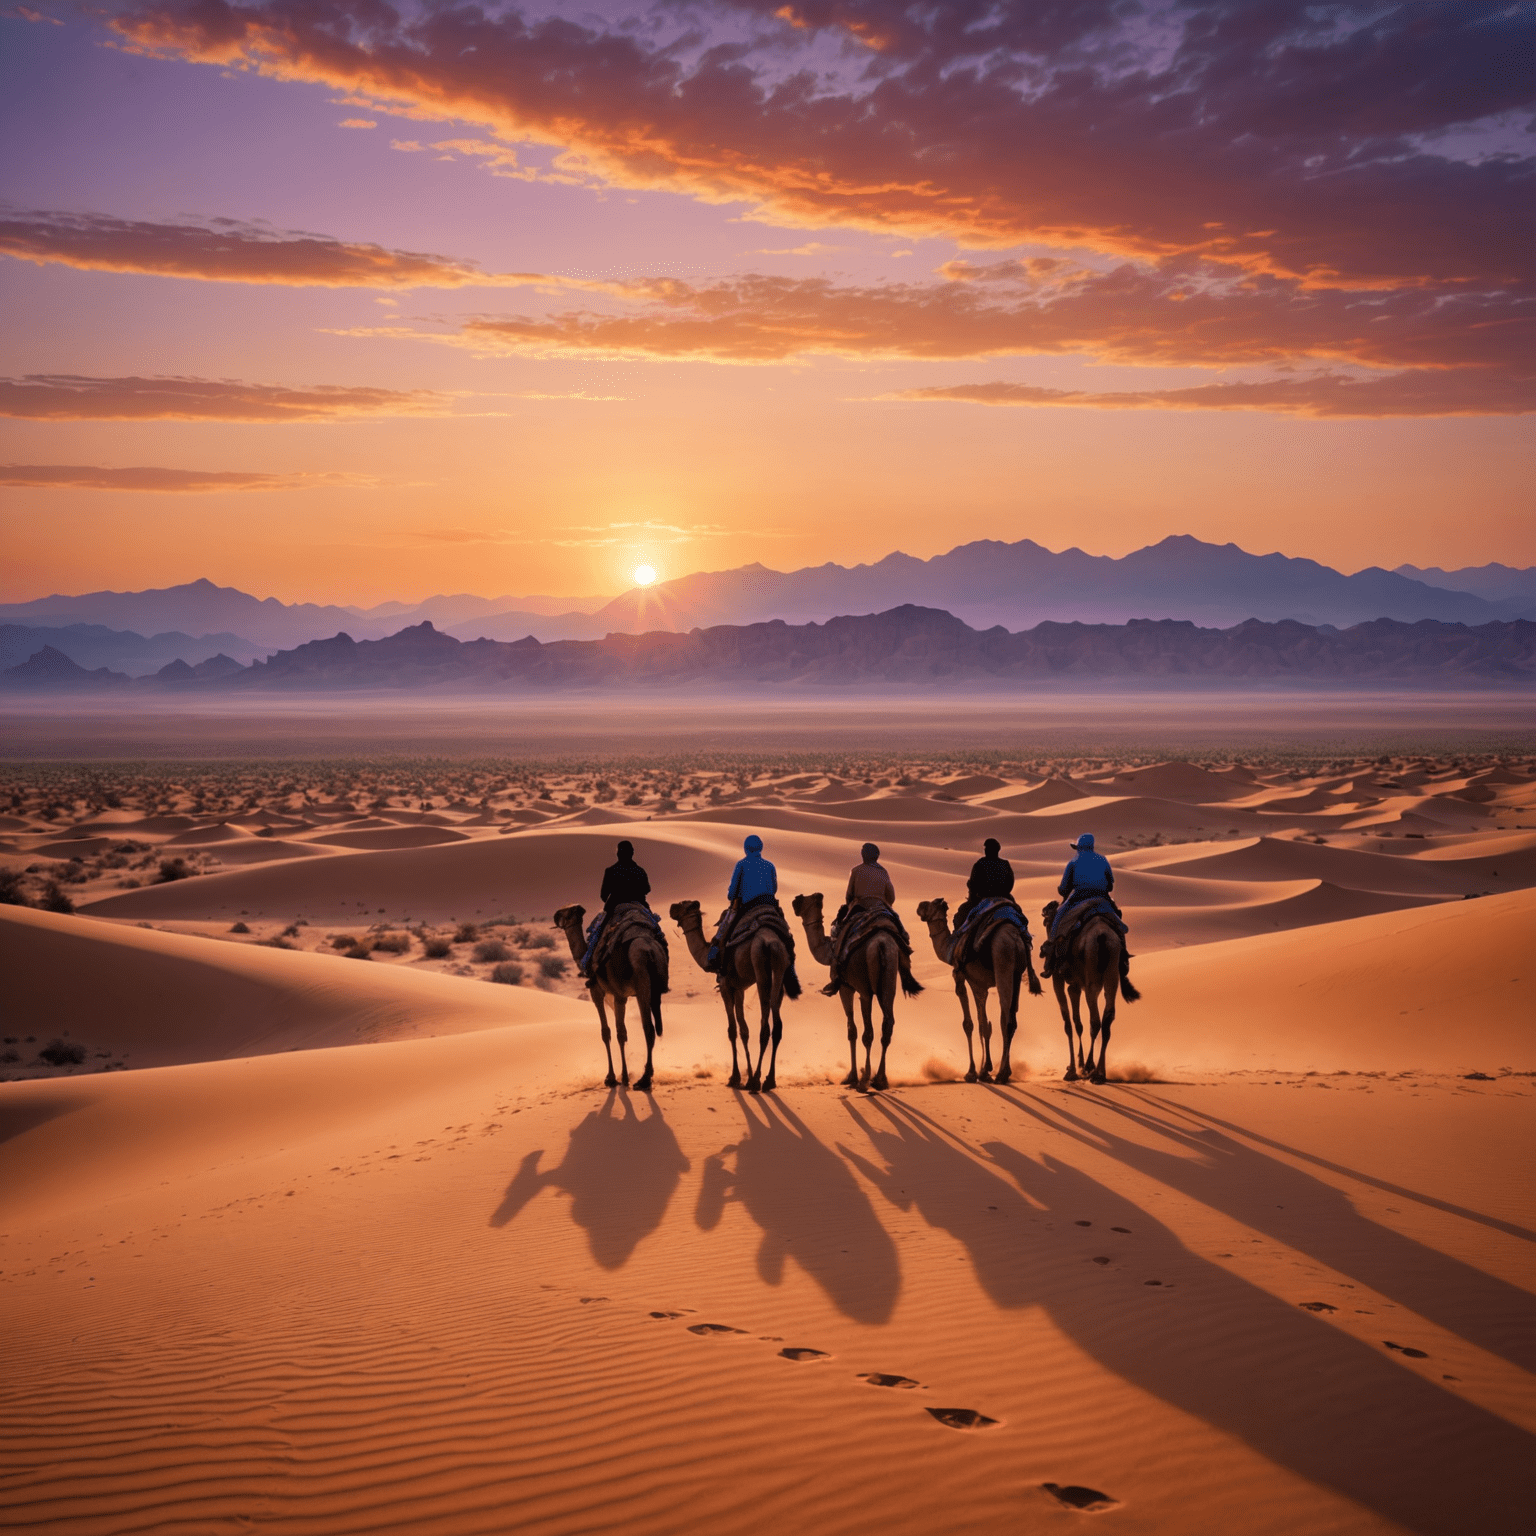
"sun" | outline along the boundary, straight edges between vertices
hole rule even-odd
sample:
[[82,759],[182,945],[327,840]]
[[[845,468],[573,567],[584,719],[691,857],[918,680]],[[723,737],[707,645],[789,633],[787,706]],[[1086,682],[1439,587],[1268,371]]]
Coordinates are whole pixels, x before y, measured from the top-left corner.
[[645,587],[653,584],[657,578],[657,572],[651,565],[643,564],[636,567],[633,573],[634,582],[639,586]]

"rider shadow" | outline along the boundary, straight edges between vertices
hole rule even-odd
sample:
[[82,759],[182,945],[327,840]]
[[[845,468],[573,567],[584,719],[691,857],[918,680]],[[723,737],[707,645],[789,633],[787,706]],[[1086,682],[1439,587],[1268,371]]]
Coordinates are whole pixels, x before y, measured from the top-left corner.
[[[739,1204],[763,1232],[757,1255],[758,1274],[773,1287],[782,1283],[786,1258],[792,1258],[845,1316],[865,1324],[887,1323],[901,1289],[898,1249],[842,1158],[821,1143],[781,1100],[763,1098],[750,1101],[737,1094],[747,1124],[744,1138],[707,1158],[696,1208],[696,1224],[706,1232],[718,1225],[728,1200]],[[734,1167],[726,1164],[734,1152]]]
[[1536,1495],[1531,1437],[1502,1419],[1458,1398],[1373,1348],[1189,1252],[1174,1234],[1129,1199],[1051,1155],[1037,1160],[999,1142],[971,1149],[929,1118],[898,1102],[872,1105],[883,1124],[850,1107],[886,1167],[855,1159],[897,1205],[915,1210],[966,1246],[979,1284],[1000,1309],[1038,1306],[1085,1352],[1118,1377],[1251,1446],[1263,1456],[1423,1536],[1462,1536],[1474,1510],[1479,1530],[1519,1530]]
[[1323,1263],[1486,1350],[1526,1370],[1536,1370],[1536,1296],[1361,1215],[1345,1192],[1212,1126],[1177,1122],[1179,1111],[1148,1096],[1139,1102],[1094,1098],[1094,1105],[1164,1139],[1167,1149],[1117,1135],[1100,1116],[1091,1122],[1052,1100],[1053,1121],[1024,1094],[1003,1095],[1056,1129]]
[[602,1105],[573,1127],[561,1164],[545,1172],[538,1171],[543,1150],[527,1153],[489,1224],[504,1227],[545,1187],[553,1188],[571,1197],[570,1218],[587,1232],[592,1258],[606,1270],[622,1268],[643,1238],[660,1226],[682,1174],[690,1165],[655,1101],[647,1098],[648,1114],[641,1119],[630,1094],[611,1089]]

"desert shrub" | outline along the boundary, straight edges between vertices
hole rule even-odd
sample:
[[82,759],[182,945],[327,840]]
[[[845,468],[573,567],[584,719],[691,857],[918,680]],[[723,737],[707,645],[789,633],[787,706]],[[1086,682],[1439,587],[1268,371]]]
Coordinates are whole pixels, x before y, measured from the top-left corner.
[[301,924],[295,922],[282,930],[282,937],[297,938],[299,935]]
[[0,1054],[0,1063],[10,1064],[19,1062],[21,1058],[18,1052],[13,1049],[8,1049]]
[[487,963],[507,961],[511,956],[507,945],[501,939],[492,938],[481,941],[474,946],[473,957],[476,963]]
[[361,944],[343,952],[343,958],[348,958],[366,961],[370,959],[370,951]]
[[0,870],[0,905],[28,906],[29,902],[22,888],[22,876],[17,870]]
[[192,873],[183,857],[161,859],[159,863],[157,883],[167,883],[189,877]]
[[237,921],[228,931],[233,934],[249,934],[251,930],[243,921]]
[[396,932],[386,932],[374,936],[371,942],[371,950],[378,952],[401,954],[409,952],[411,941],[409,935]]
[[81,1064],[86,1060],[86,1048],[78,1043],[55,1039],[38,1052],[39,1058],[48,1064],[54,1066]]
[[338,950],[349,950],[360,946],[357,938],[349,934],[337,934],[330,936],[331,947]]
[[489,980],[495,983],[511,985],[520,985],[525,977],[523,967],[514,961],[506,961],[496,965],[490,974]]
[[72,914],[75,910],[73,902],[61,889],[57,883],[50,881],[45,887],[38,905],[45,911],[63,914]]
[[539,969],[544,978],[553,979],[564,977],[569,967],[569,963],[565,958],[555,955],[545,955],[539,959]]
[[453,943],[474,943],[480,938],[478,925],[466,922],[459,925],[454,937]]
[[262,946],[285,950],[293,950],[297,947],[288,937],[280,934],[258,941]]
[[440,936],[424,940],[424,953],[426,958],[439,959],[448,957],[452,952],[452,946],[449,940]]
[[536,950],[551,950],[555,948],[555,938],[549,933],[533,933],[528,937],[525,947]]

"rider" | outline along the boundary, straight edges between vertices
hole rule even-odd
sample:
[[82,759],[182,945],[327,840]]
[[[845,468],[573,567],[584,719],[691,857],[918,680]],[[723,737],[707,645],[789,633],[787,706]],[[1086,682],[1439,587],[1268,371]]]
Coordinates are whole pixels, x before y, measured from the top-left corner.
[[1096,897],[1108,897],[1113,888],[1114,874],[1108,860],[1096,851],[1093,834],[1082,834],[1071,846],[1076,856],[1067,865],[1058,888],[1060,900],[1046,940],[1042,945],[1042,976],[1049,977],[1053,972],[1055,957],[1053,940],[1068,910],[1082,901]]
[[997,839],[989,838],[984,843],[983,856],[974,863],[967,882],[967,898],[956,911],[954,922],[956,930],[961,928],[967,916],[978,901],[1011,896],[1015,878],[1011,863],[1000,857],[1000,845]]
[[646,871],[635,862],[633,844],[626,839],[616,845],[616,862],[605,870],[600,890],[603,909],[594,919],[587,932],[587,946],[578,970],[585,976],[590,974],[589,969],[599,937],[606,921],[617,906],[635,902],[649,909],[647,898],[651,889]]
[[742,914],[749,908],[777,897],[777,878],[775,866],[762,856],[763,842],[757,834],[749,834],[744,841],[744,856],[734,866],[727,893],[728,906],[709,949],[707,969],[715,969],[731,932]]
[[861,849],[861,863],[851,871],[845,896],[845,905],[856,905],[869,911],[883,906],[894,908],[895,894],[889,875],[878,862],[880,849],[872,843],[864,843]]

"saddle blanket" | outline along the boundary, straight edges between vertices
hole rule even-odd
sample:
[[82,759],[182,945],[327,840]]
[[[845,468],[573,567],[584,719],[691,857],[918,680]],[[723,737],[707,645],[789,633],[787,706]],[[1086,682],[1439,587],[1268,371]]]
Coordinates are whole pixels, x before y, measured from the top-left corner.
[[587,928],[587,951],[579,970],[589,978],[598,971],[618,945],[629,941],[638,934],[654,935],[659,941],[664,952],[668,952],[667,940],[658,916],[646,904],[636,902],[617,905],[611,914],[599,913]]
[[955,933],[951,949],[951,965],[957,969],[963,968],[985,940],[1002,923],[1011,923],[1022,931],[1027,949],[1032,945],[1027,917],[1012,896],[980,899],[972,908]]
[[[776,899],[756,901],[741,912],[735,924],[725,935],[725,950],[727,954],[742,944],[747,943],[766,927],[774,932],[786,946],[791,967],[794,963],[795,950],[793,934],[783,910]],[[719,936],[731,913],[728,907],[721,915],[716,931],[716,937],[709,948],[710,970],[719,971],[722,958],[719,947]]]
[[1092,895],[1068,904],[1059,909],[1052,924],[1049,937],[1054,940],[1068,938],[1091,917],[1104,917],[1124,938],[1129,933],[1118,907],[1107,895]]

